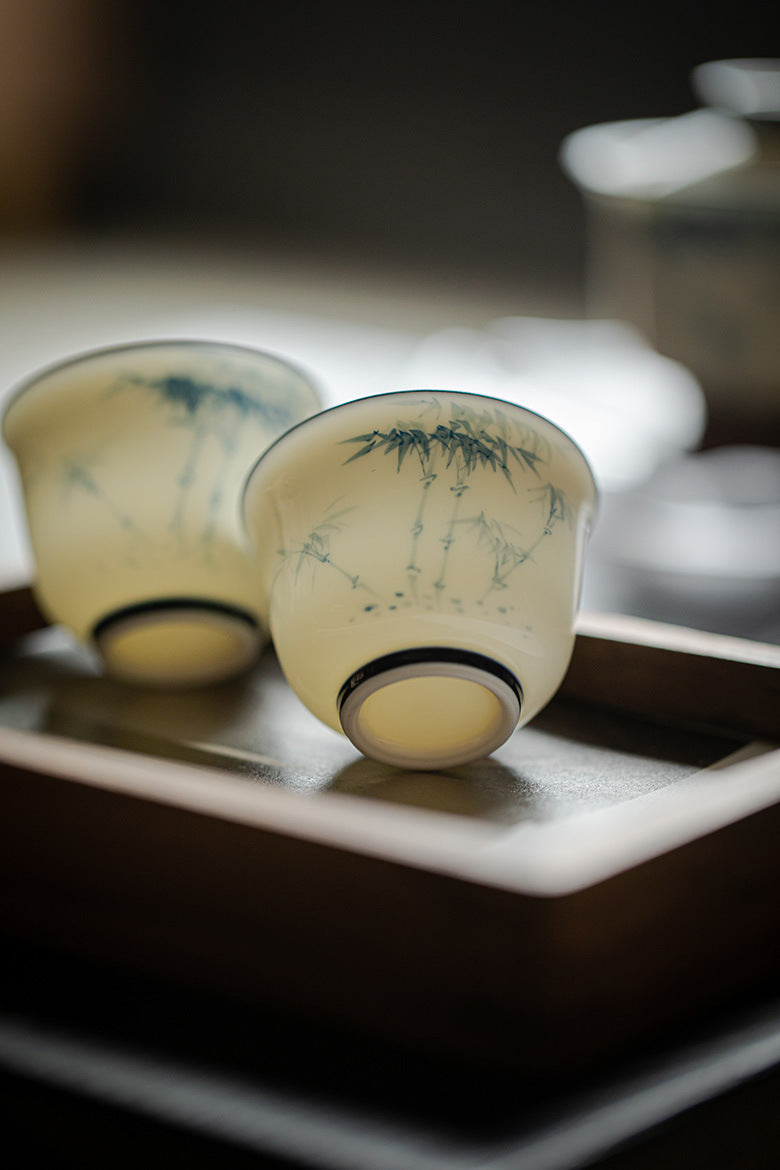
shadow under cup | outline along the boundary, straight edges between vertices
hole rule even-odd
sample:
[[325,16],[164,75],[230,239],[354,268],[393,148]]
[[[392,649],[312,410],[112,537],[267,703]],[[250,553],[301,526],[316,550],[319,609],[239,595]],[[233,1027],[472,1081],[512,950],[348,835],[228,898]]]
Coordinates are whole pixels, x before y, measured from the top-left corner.
[[586,460],[574,442],[550,422],[516,405],[477,395],[425,390],[378,395],[327,410],[294,428],[270,447],[249,475],[243,501],[244,526],[255,547],[266,592],[271,633],[285,675],[303,703],[326,724],[345,733],[361,752],[385,763],[416,769],[455,766],[490,754],[549,700],[564,676],[572,652],[584,548],[596,499],[595,481]]
[[36,569],[36,596],[45,615],[96,647],[108,671],[126,680],[147,685],[199,685],[234,675],[253,662],[268,636],[255,555],[243,534],[239,512],[240,493],[248,470],[269,444],[290,427],[321,408],[313,382],[287,362],[252,348],[200,341],[159,341],[107,348],[70,358],[29,378],[12,397],[3,417],[3,434],[19,466]]

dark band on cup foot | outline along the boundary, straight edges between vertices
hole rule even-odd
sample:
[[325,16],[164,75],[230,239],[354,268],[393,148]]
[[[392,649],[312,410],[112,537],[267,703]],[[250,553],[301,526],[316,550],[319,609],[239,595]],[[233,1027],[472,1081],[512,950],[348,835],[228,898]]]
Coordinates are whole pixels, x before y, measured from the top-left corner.
[[200,685],[220,681],[241,672],[255,660],[264,642],[264,635],[256,618],[248,611],[238,606],[209,599],[169,597],[145,601],[117,609],[100,620],[93,629],[92,638],[109,672],[127,681],[157,686]]
[[505,666],[483,654],[451,647],[422,647],[398,651],[373,659],[351,675],[342,686],[338,698],[339,718],[345,734],[364,755],[396,766],[424,769],[450,767],[487,756],[509,738],[519,721],[523,695],[519,681]]

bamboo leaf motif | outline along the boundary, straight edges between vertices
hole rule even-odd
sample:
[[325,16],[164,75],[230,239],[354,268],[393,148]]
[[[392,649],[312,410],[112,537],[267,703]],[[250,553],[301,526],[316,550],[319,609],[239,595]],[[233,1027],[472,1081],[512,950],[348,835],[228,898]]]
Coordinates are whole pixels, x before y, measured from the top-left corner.
[[352,589],[363,589],[373,593],[372,589],[361,580],[359,573],[352,573],[332,559],[331,546],[331,537],[346,528],[344,517],[354,509],[349,507],[333,511],[336,501],[327,511],[322,521],[306,535],[296,547],[288,549],[280,549],[276,551],[282,559],[283,564],[291,558],[296,559],[296,576],[298,576],[307,562],[327,566],[348,581]]
[[363,442],[365,445],[346,460],[347,464],[367,454],[374,449],[377,444],[379,437],[379,432],[372,432],[374,433],[357,436],[345,441],[354,442]]
[[202,406],[208,396],[209,387],[198,383],[187,377],[175,376],[170,376],[149,384],[161,394],[165,401],[174,406],[182,405],[188,415],[194,415]]
[[89,494],[103,508],[110,513],[119,525],[128,532],[137,532],[138,530],[132,517],[107,495],[87,464],[98,456],[84,455],[79,458],[64,458],[61,469],[62,481],[65,496],[73,489]]
[[494,568],[491,587],[504,587],[504,575],[529,559],[530,551],[525,544],[516,539],[520,534],[496,520],[488,518],[483,511],[463,522],[469,529],[477,532],[477,545],[488,546],[493,560]]
[[[415,596],[420,575],[419,550],[422,542],[428,490],[442,469],[454,469],[453,503],[447,526],[439,540],[442,552],[439,574],[433,584],[440,597],[446,583],[450,550],[454,543],[457,526],[464,523],[458,514],[468,479],[478,468],[500,474],[512,490],[517,494],[516,469],[540,479],[540,469],[550,458],[550,449],[533,426],[518,427],[496,406],[475,407],[456,400],[445,404],[435,395],[416,401],[417,415],[415,421],[398,421],[394,426],[352,436],[340,441],[347,445],[360,445],[344,462],[351,463],[375,452],[396,457],[396,472],[400,473],[407,456],[415,454],[420,464],[420,500],[409,532],[410,546],[407,568],[410,588]],[[505,578],[529,558],[543,536],[549,535],[553,524],[565,514],[564,501],[549,485],[540,491],[547,508],[543,531],[530,546],[506,535],[500,525],[483,517],[478,532],[478,543],[489,545],[493,567],[491,589],[506,589]],[[430,418],[430,426],[423,426],[423,418]]]
[[[445,469],[450,471],[449,491],[452,501],[446,521],[434,518],[436,547],[440,550],[438,574],[428,587],[435,591],[437,607],[446,590],[452,548],[460,531],[475,533],[477,546],[487,550],[491,569],[483,601],[491,592],[508,589],[507,579],[520,566],[532,559],[537,548],[558,522],[569,520],[568,505],[563,492],[542,480],[542,471],[553,455],[545,438],[531,425],[519,425],[496,406],[474,406],[456,400],[442,403],[436,395],[413,402],[417,413],[415,420],[397,420],[395,425],[355,435],[341,441],[343,445],[358,447],[344,460],[344,466],[373,453],[395,458],[397,474],[411,456],[420,466],[418,503],[409,530],[410,550],[406,568],[411,596],[417,599],[423,568],[419,554],[427,546],[429,557],[432,549],[427,501],[433,484]],[[459,513],[473,473],[481,470],[499,473],[516,495],[519,489],[518,469],[523,476],[533,476],[537,486],[526,483],[527,498],[542,505],[542,515],[534,533],[521,533],[483,513],[464,519]]]
[[186,519],[193,487],[201,476],[207,441],[214,438],[221,448],[221,457],[214,470],[205,472],[210,478],[207,513],[204,524],[197,537],[204,555],[210,556],[224,502],[232,464],[239,448],[239,438],[242,427],[250,421],[279,433],[295,421],[294,404],[284,398],[275,401],[266,393],[256,396],[237,385],[222,386],[184,374],[171,374],[155,379],[129,374],[119,377],[109,389],[110,394],[135,389],[150,393],[168,409],[168,423],[174,426],[185,427],[191,432],[189,447],[176,478],[178,490],[168,528],[185,544]]
[[303,543],[301,551],[307,555],[313,556],[320,561],[324,561],[328,559],[327,543],[322,532],[313,531]]
[[265,397],[254,397],[238,386],[221,387],[207,382],[200,382],[185,375],[169,375],[162,378],[149,381],[131,378],[120,382],[120,386],[126,383],[151,389],[170,407],[183,407],[187,417],[193,417],[207,409],[216,414],[229,410],[243,419],[254,418],[276,427],[288,425],[292,420],[289,404],[282,402],[274,402]]
[[545,516],[545,534],[549,534],[555,524],[559,522],[571,523],[570,509],[564,492],[548,483],[534,493],[536,500],[540,501],[543,505]]
[[70,485],[74,485],[95,496],[99,496],[101,493],[97,482],[89,471],[84,466],[68,461],[65,465],[65,472],[66,482]]
[[420,457],[421,461],[430,459],[430,442],[428,434],[419,428],[410,428],[409,432],[417,452]]
[[[351,463],[377,449],[387,454],[395,453],[399,472],[409,454],[416,453],[424,472],[428,471],[431,460],[437,451],[443,456],[445,467],[455,466],[458,473],[468,476],[478,467],[500,472],[512,489],[516,490],[510,462],[538,477],[538,465],[544,462],[543,442],[529,427],[524,429],[517,442],[511,442],[511,428],[505,415],[497,408],[476,410],[463,404],[453,403],[447,424],[440,422],[428,431],[416,423],[399,423],[385,431],[379,429],[342,440],[344,444],[363,444],[344,462]],[[421,416],[437,406],[436,413],[441,414],[441,405],[435,398],[422,404]]]
[[344,463],[349,463],[367,454],[378,447],[386,453],[396,452],[397,456],[397,470],[399,471],[407,455],[415,451],[423,468],[430,455],[430,436],[418,428],[393,427],[387,432],[376,431],[342,440],[343,444],[362,441],[363,447],[348,458]]
[[537,463],[540,463],[540,456],[536,453],[526,448],[519,446],[514,447],[508,447],[509,452],[520,465],[530,470],[538,476]]

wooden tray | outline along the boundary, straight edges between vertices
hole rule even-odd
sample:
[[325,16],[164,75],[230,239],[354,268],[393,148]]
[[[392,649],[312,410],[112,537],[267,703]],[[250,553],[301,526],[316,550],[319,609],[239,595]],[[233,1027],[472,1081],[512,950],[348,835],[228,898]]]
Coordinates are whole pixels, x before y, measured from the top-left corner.
[[780,750],[780,649],[627,618],[585,615],[566,682],[548,708],[487,761],[443,773],[405,773],[361,759],[349,743],[320,725],[294,698],[269,651],[251,676],[221,687],[180,694],[133,690],[102,678],[90,658],[57,629],[45,629],[28,589],[0,595],[0,784],[2,788],[0,929],[10,935],[265,1006],[276,1006],[414,1046],[532,1072],[562,1072],[632,1044],[780,973]]

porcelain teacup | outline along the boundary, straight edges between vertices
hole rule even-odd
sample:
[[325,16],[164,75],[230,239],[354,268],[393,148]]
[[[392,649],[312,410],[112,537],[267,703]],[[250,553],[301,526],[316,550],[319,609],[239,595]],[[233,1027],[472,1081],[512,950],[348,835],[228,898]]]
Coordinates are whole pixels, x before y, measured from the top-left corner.
[[44,614],[96,647],[107,669],[116,676],[142,684],[191,685],[212,682],[239,672],[253,660],[267,640],[265,613],[259,602],[256,555],[243,534],[239,513],[240,492],[248,470],[274,438],[321,407],[318,389],[306,374],[276,356],[253,349],[221,343],[170,340],[138,343],[97,350],[66,359],[29,377],[12,396],[3,416],[3,434],[19,466],[36,572],[35,592]]
[[300,699],[322,722],[343,733],[366,755],[389,764],[417,769],[449,767],[488,755],[543,707],[562,682],[572,651],[585,544],[598,495],[593,475],[579,447],[553,423],[517,405],[478,395],[430,390],[409,390],[365,398],[326,410],[291,429],[265,452],[249,475],[243,497],[243,521],[257,554],[272,637],[285,675]]

